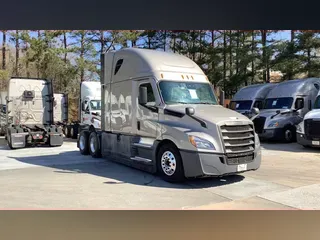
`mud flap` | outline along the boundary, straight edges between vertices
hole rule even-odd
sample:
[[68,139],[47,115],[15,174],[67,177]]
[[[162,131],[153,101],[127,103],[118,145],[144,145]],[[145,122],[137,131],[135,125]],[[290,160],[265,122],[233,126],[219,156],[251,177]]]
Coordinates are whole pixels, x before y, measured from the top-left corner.
[[22,133],[12,133],[10,134],[11,140],[11,144],[12,148],[22,148],[26,147],[26,134]]
[[61,146],[63,143],[63,135],[59,133],[51,133],[49,137],[49,145],[52,146]]

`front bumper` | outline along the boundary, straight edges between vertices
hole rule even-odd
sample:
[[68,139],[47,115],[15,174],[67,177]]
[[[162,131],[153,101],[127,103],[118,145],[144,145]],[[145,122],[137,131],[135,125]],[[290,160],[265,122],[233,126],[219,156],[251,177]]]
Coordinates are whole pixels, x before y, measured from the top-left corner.
[[315,141],[316,140],[310,140],[306,138],[305,134],[301,133],[297,133],[296,135],[297,139],[297,143],[303,146],[308,146],[318,148],[320,148],[320,142],[319,140]]
[[196,152],[190,151],[180,151],[183,163],[185,175],[187,177],[191,177],[220,176],[236,174],[247,171],[256,170],[260,167],[261,163],[261,150],[260,148],[254,152],[254,158],[252,162],[246,163],[248,168],[244,171],[238,171],[238,165],[240,164],[228,165],[226,162],[226,156],[221,154],[203,153]]
[[275,128],[273,129],[264,129],[261,134],[260,132],[258,135],[261,140],[278,140],[282,139],[283,133],[283,128]]

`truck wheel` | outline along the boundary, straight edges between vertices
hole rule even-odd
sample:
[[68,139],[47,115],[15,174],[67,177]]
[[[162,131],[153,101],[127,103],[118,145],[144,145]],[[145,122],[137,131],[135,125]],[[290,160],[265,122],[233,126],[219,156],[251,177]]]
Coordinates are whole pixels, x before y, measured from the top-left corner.
[[286,127],[285,127],[283,131],[283,136],[284,142],[289,143],[294,142],[295,140],[296,132],[294,127],[290,126]]
[[183,166],[180,154],[177,148],[171,144],[164,144],[160,149],[157,155],[157,169],[162,179],[166,181],[171,183],[180,182],[184,181],[185,179]]
[[78,125],[72,125],[70,131],[70,135],[72,139],[77,139],[78,131]]
[[70,133],[71,127],[72,126],[68,125],[65,127],[65,136],[66,138],[70,138],[71,134]]
[[12,131],[8,130],[7,137],[7,141],[8,145],[11,150],[15,149],[14,147],[13,149],[11,138],[11,132]]
[[98,134],[97,136],[96,132],[91,132],[89,136],[89,149],[90,155],[94,158],[100,158],[101,156],[101,151],[99,139]]
[[89,146],[88,142],[89,138],[89,132],[87,131],[82,131],[80,134],[79,141],[79,145],[80,153],[83,155],[88,155],[89,153]]

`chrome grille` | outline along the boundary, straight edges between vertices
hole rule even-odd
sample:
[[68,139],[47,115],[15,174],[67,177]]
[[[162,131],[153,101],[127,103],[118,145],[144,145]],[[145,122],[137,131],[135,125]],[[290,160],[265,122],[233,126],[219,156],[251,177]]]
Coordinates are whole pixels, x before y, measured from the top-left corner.
[[[255,140],[254,129],[253,125],[247,124],[249,125],[247,125],[225,126],[227,125],[220,126],[222,136],[224,145],[226,152],[228,158],[236,158],[243,155],[248,155],[253,153],[255,146]],[[248,159],[245,160],[248,161]]]
[[304,124],[305,126],[305,134],[307,139],[310,140],[316,140],[320,139],[320,123],[319,119],[318,121],[314,119],[307,119]]

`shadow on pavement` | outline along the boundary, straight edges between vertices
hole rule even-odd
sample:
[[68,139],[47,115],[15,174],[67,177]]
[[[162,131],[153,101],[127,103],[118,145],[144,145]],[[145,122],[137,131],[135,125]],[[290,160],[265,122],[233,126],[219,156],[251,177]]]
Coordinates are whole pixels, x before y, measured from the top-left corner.
[[[238,175],[228,176],[221,178],[215,178],[193,179],[188,180],[184,183],[176,184],[167,183],[155,175],[150,174],[109,160],[99,159],[94,159],[89,156],[83,156],[77,151],[71,151],[53,155],[27,157],[9,157],[11,158],[24,163],[53,168],[57,169],[54,172],[58,174],[88,174],[106,178],[105,180],[102,180],[103,184],[125,184],[125,183],[144,186],[164,188],[187,189],[196,189],[222,186],[242,181],[245,176]],[[75,163],[71,162],[78,158],[81,158],[79,163]],[[81,162],[81,159],[88,161],[86,162]],[[58,161],[55,166],[54,161]],[[90,159],[94,160],[90,163]]]
[[293,143],[287,143],[273,142],[269,141],[267,142],[261,142],[261,146],[265,149],[268,150],[277,151],[281,151],[285,152],[286,151],[291,152],[310,153],[320,153],[320,149],[314,148],[306,148],[295,142]]

